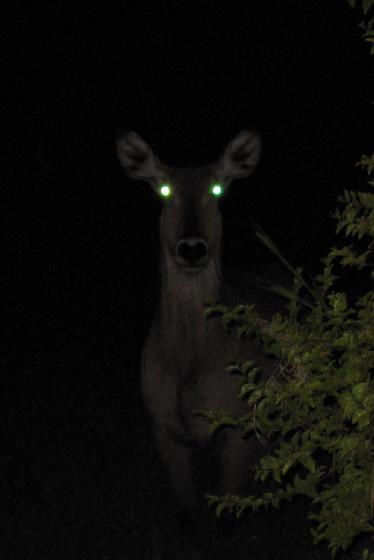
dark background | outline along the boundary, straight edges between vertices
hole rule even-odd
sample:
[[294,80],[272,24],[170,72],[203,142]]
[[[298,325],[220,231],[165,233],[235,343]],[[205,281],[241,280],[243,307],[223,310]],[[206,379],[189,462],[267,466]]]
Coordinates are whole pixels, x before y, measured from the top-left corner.
[[[149,435],[149,424],[139,396],[139,355],[158,295],[158,202],[147,185],[127,182],[116,160],[114,138],[119,128],[130,128],[142,135],[168,164],[199,164],[214,161],[234,135],[247,125],[255,125],[263,139],[263,158],[252,180],[234,185],[222,208],[225,227],[225,266],[247,270],[267,259],[262,248],[255,243],[251,227],[253,217],[276,241],[290,261],[314,271],[333,239],[334,223],[329,216],[342,189],[362,185],[361,173],[353,166],[362,153],[370,152],[372,72],[368,46],[360,39],[359,16],[342,1],[305,2],[291,0],[273,3],[255,0],[239,6],[200,1],[198,5],[162,2],[132,6],[127,2],[113,2],[104,7],[94,2],[79,8],[49,2],[38,15],[33,8],[18,7],[5,27],[7,64],[3,89],[6,125],[3,139],[5,200],[4,254],[7,274],[5,301],[7,324],[1,411],[5,437],[0,458],[4,530],[0,548],[0,558],[164,558],[156,541],[169,538],[153,525],[161,518],[168,487]],[[258,550],[268,559],[290,540],[286,529],[284,538],[260,525]]]

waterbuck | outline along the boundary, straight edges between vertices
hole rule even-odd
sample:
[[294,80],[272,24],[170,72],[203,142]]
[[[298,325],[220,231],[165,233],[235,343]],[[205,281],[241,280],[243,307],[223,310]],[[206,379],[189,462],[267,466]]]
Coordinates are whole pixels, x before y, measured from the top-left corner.
[[[253,171],[260,156],[260,139],[256,132],[244,129],[228,146],[219,161],[212,165],[189,168],[173,168],[162,163],[147,144],[133,131],[118,134],[117,149],[119,160],[130,178],[147,181],[162,199],[163,205],[160,222],[161,259],[161,301],[143,349],[141,383],[143,399],[152,419],[155,436],[160,455],[168,471],[176,497],[183,508],[190,512],[200,511],[204,491],[237,494],[243,492],[250,477],[250,467],[261,451],[262,446],[255,437],[248,441],[242,438],[239,430],[225,430],[212,437],[207,421],[194,413],[195,409],[223,409],[238,416],[246,411],[246,404],[238,398],[238,380],[225,371],[229,361],[238,358],[255,359],[265,367],[269,366],[253,342],[241,347],[234,335],[228,335],[219,318],[206,319],[203,314],[205,302],[220,301],[227,304],[238,303],[230,287],[224,283],[221,273],[221,253],[222,227],[219,206],[219,198],[234,179],[248,177]],[[209,465],[208,477],[195,466]]]

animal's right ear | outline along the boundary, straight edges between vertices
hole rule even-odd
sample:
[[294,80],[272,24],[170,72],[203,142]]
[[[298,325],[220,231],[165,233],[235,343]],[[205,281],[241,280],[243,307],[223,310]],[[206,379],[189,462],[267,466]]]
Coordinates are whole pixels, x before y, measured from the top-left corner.
[[139,135],[134,132],[128,131],[120,131],[117,136],[117,155],[121,164],[130,178],[146,180],[151,184],[155,184],[159,182],[161,173],[159,160],[154,154],[149,146]]

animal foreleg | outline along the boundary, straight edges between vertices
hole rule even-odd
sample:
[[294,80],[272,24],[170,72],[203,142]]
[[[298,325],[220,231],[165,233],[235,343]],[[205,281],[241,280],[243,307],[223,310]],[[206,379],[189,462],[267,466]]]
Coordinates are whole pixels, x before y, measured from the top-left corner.
[[175,497],[183,509],[193,514],[199,509],[198,500],[193,479],[192,462],[192,456],[193,450],[191,446],[182,445],[165,426],[155,425],[155,436],[160,456],[168,471]]

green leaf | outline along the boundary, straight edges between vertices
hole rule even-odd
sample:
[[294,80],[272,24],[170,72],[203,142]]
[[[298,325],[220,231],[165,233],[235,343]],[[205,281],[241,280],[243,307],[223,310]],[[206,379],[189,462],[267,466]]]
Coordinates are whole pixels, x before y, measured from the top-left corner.
[[340,445],[339,456],[341,458],[355,450],[356,450],[359,445],[361,440],[360,439],[357,435],[354,435],[350,436],[345,436],[341,438]]
[[281,470],[279,469],[275,469],[273,472],[273,477],[276,482],[281,483]]
[[369,558],[369,549],[366,548],[363,552],[362,556],[362,560],[368,560]]
[[356,402],[350,393],[344,393],[340,398],[340,402],[341,406],[343,409],[343,418],[347,419],[351,419],[357,410],[358,406]]
[[239,396],[242,397],[246,396],[250,393],[257,388],[257,385],[252,383],[243,383],[240,390]]
[[364,397],[362,401],[363,404],[366,409],[370,412],[374,412],[374,393],[373,391],[364,396]]
[[255,389],[251,394],[250,399],[249,397],[248,402],[250,405],[253,404],[261,398],[263,394],[263,391],[260,389]]
[[224,510],[225,508],[226,510],[226,504],[224,503],[220,503],[216,508],[216,514],[218,518],[219,518]]
[[283,476],[288,472],[293,465],[294,464],[294,460],[291,458],[283,465],[281,471]]
[[370,417],[366,409],[358,409],[355,413],[352,418],[352,422],[356,424],[361,428],[367,427],[370,423]]
[[316,465],[315,461],[312,456],[308,455],[303,455],[301,458],[301,462],[306,469],[311,472],[314,473],[316,472]]
[[360,383],[354,386],[352,390],[352,395],[356,402],[361,403],[367,394],[369,388],[369,384],[366,382],[362,383]]

